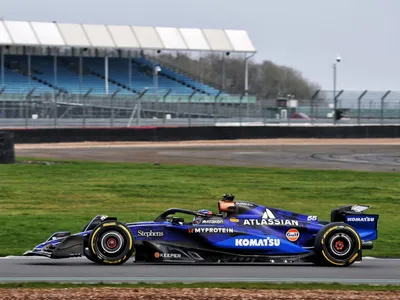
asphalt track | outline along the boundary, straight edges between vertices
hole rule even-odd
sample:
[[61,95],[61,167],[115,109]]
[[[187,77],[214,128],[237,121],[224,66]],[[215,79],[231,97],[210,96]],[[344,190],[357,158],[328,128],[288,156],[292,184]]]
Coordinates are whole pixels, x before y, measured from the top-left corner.
[[272,167],[355,170],[368,171],[400,172],[400,139],[386,140],[339,140],[319,140],[304,142],[292,140],[277,140],[227,141],[218,143],[212,142],[178,143],[125,143],[114,144],[94,143],[84,144],[77,147],[70,144],[51,145],[16,145],[16,151],[17,156],[41,158],[70,159],[118,162],[139,162],[162,163],[193,164],[235,166]]
[[400,260],[366,259],[347,268],[325,267],[318,267],[306,264],[288,265],[237,265],[233,264],[227,265],[178,265],[144,264],[134,263],[130,261],[120,266],[99,266],[85,259],[52,260],[44,258],[24,258],[20,259],[6,258],[0,260],[0,282],[51,282],[94,283],[98,282],[119,283],[133,283],[144,282],[148,283],[171,282],[251,282],[307,282],[361,284],[400,284]]
[[[213,143],[199,143],[173,144],[163,143],[153,144],[143,143],[111,145],[97,144],[84,144],[79,146],[67,144],[53,145],[16,145],[16,155],[20,156],[41,158],[72,159],[119,162],[175,163],[267,167],[285,167],[327,169],[343,169],[369,171],[381,171],[400,172],[400,140],[384,141],[353,141],[347,140],[303,142],[271,141],[264,141]],[[83,259],[56,260],[28,258],[0,258],[0,282],[44,281],[65,282],[201,282],[317,282],[330,283],[334,282],[360,284],[400,284],[400,260],[384,259],[366,259],[347,268],[335,268],[317,267],[313,265],[233,265],[148,265],[128,263],[121,266],[100,266]]]

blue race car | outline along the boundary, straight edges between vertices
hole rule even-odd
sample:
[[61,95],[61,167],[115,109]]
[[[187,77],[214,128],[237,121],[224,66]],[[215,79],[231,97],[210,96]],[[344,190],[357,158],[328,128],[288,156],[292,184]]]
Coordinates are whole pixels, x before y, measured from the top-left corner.
[[331,211],[331,221],[320,221],[317,216],[296,213],[260,205],[245,201],[236,201],[232,194],[225,194],[218,204],[218,214],[205,210],[194,211],[180,208],[171,208],[162,213],[153,221],[145,222],[121,223],[114,217],[99,215],[91,220],[80,233],[74,234],[70,232],[56,232],[32,250],[24,253],[25,256],[43,256],[55,259],[84,256],[95,263],[110,265],[123,264],[133,256],[136,262],[215,263],[306,262],[311,262],[318,265],[339,266],[348,266],[362,259],[362,251],[373,247],[373,240],[377,240],[377,224],[379,215],[363,213],[370,206],[358,205],[351,205],[340,207]]

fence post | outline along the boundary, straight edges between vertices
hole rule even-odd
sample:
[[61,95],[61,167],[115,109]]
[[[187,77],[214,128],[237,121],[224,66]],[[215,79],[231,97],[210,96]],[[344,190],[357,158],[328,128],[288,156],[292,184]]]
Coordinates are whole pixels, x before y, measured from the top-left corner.
[[317,90],[312,96],[310,100],[311,100],[311,123],[313,126],[314,122],[314,101],[316,97],[317,97],[320,92],[320,90]]
[[358,125],[361,125],[361,100],[368,91],[366,89],[358,98]]
[[165,125],[166,121],[166,99],[168,96],[172,91],[172,89],[169,89],[165,95],[163,97],[163,112],[164,110],[163,117],[163,125]]
[[189,107],[188,126],[191,127],[191,102],[192,98],[196,93],[196,91],[193,91],[191,95],[190,94],[188,101],[189,99]]
[[239,104],[239,118],[240,128],[242,125],[242,100],[244,96],[244,94],[242,94],[239,101],[240,101]]
[[214,126],[216,125],[217,119],[217,100],[220,95],[223,92],[219,91],[217,95],[214,98]]
[[[55,128],[57,127],[58,111],[57,105],[58,101],[57,99],[59,99],[60,95],[63,92],[60,90],[54,95],[53,112],[53,119],[54,117],[53,123]],[[68,107],[67,108],[68,110]]]
[[262,113],[262,119],[264,127],[266,124],[266,107],[269,107],[265,104],[267,104],[267,99],[263,100],[264,99],[260,98],[261,109]]
[[137,114],[136,125],[139,126],[140,126],[141,117],[142,99],[146,92],[147,92],[147,87],[137,98],[136,100],[138,101],[137,106]]
[[[137,106],[139,105],[137,105],[132,109],[132,113],[128,122],[127,127],[130,127],[132,121],[136,110],[137,112],[138,110],[138,114],[137,123],[139,123],[140,113],[140,112]],[[148,88],[146,88],[136,97],[138,98],[134,99],[135,101],[138,100],[143,97],[146,92],[147,92]]]
[[381,101],[381,126],[383,126],[384,110],[384,99],[390,94],[391,90],[389,90],[382,96]]
[[86,100],[90,93],[91,93],[92,89],[91,87],[83,96],[83,127],[87,126],[86,125],[86,108],[87,108],[86,104]]
[[111,106],[111,114],[110,123],[110,127],[113,127],[114,125],[114,99],[116,95],[120,92],[121,88],[118,88],[111,96],[111,104],[110,102]]
[[265,96],[265,100],[263,106],[262,105],[263,109],[263,124],[264,126],[268,124],[268,99],[270,99],[271,93],[272,92],[268,92]]
[[32,88],[28,93],[26,96],[25,101],[25,110],[24,108],[25,114],[24,112],[25,118],[25,128],[28,128],[28,115],[29,109],[28,104],[28,100],[32,98],[31,97],[36,88]]
[[334,107],[335,107],[333,116],[334,122],[335,126],[337,122],[336,117],[336,110],[338,110],[337,103],[337,101],[340,96],[344,91],[345,90],[341,90],[336,96],[335,94],[334,101]]

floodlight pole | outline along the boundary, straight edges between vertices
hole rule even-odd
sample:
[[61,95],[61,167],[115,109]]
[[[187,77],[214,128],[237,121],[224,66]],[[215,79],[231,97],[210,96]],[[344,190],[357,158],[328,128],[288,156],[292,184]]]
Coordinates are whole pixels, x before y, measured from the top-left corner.
[[4,75],[5,77],[4,66],[4,49],[5,48],[1,47],[1,72],[2,84],[2,88],[4,88],[5,84],[5,79]]
[[30,89],[31,85],[31,59],[30,50],[27,58],[28,62],[28,86]]
[[53,81],[55,86],[57,86],[58,82],[57,77],[58,68],[57,67],[57,53],[54,57],[54,62],[53,60],[54,66]]
[[57,97],[59,93],[56,96],[54,88],[57,87],[57,52],[54,56],[53,61],[54,66],[53,80],[53,95],[54,97],[53,102],[54,124],[55,128],[57,125],[57,114],[58,116],[57,107]]
[[[79,64],[79,98],[80,98],[82,94],[83,82],[82,74],[83,72],[83,62],[82,53],[82,49],[80,49]],[[83,105],[82,109],[83,117],[82,122],[83,122],[82,126],[85,127],[86,125],[86,100],[84,96],[83,101]]]
[[225,80],[226,82],[225,76],[226,78],[225,73],[225,54],[222,54],[222,90],[225,91]]
[[132,56],[131,52],[129,52],[128,70],[128,72],[129,88],[132,89],[132,59],[131,55]]
[[[249,76],[248,71],[249,73],[248,68],[248,60],[256,55],[255,54],[254,52],[253,54],[247,57],[246,56],[245,58],[245,92],[245,96],[248,96],[248,84],[249,86],[248,79]],[[246,54],[245,52],[245,57],[246,55]]]
[[336,63],[334,63],[333,66],[333,93],[334,111],[333,119],[335,126],[336,124],[336,118],[335,116],[337,108],[336,93],[336,84],[337,70]]
[[79,78],[80,94],[82,93],[83,81],[82,75],[83,71],[83,63],[82,50],[80,51],[79,62]]
[[335,115],[336,115],[337,105],[337,101],[338,95],[336,95],[337,75],[337,62],[338,64],[341,60],[339,56],[338,55],[335,62],[333,65],[333,98],[334,110],[333,121],[335,126],[337,122]]
[[154,67],[153,72],[153,81],[155,93],[156,98],[158,98],[158,74],[161,70],[161,69],[158,65]]
[[108,95],[109,93],[109,84],[108,80],[109,74],[108,55],[108,53],[106,53],[105,60],[105,94]]
[[[5,91],[5,87],[4,66],[4,48],[2,47],[0,47],[1,53],[1,63],[0,61],[1,67],[1,81],[2,79],[1,85],[2,87],[1,92],[0,94],[4,92]],[[6,116],[6,105],[4,99],[3,101],[3,108],[4,116]]]

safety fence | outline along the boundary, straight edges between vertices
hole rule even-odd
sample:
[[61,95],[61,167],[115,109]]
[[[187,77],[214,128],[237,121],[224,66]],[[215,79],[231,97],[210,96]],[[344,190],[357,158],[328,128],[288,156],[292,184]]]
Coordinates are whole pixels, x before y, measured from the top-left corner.
[[[26,94],[11,94],[3,92],[0,96],[0,128],[65,127],[84,127],[91,126],[110,127],[151,126],[219,126],[276,125],[285,126],[306,125],[310,126],[347,125],[373,125],[400,124],[400,92],[337,91],[335,98],[332,91],[318,91],[305,99],[296,99],[294,95],[278,95],[261,97],[238,95],[232,96],[221,94],[215,96],[191,95],[171,95],[167,94],[162,97],[143,94],[130,96],[122,95],[107,95],[71,94],[73,95],[36,93],[33,91]],[[334,121],[334,97],[336,100],[336,108],[344,113],[341,119]]]

